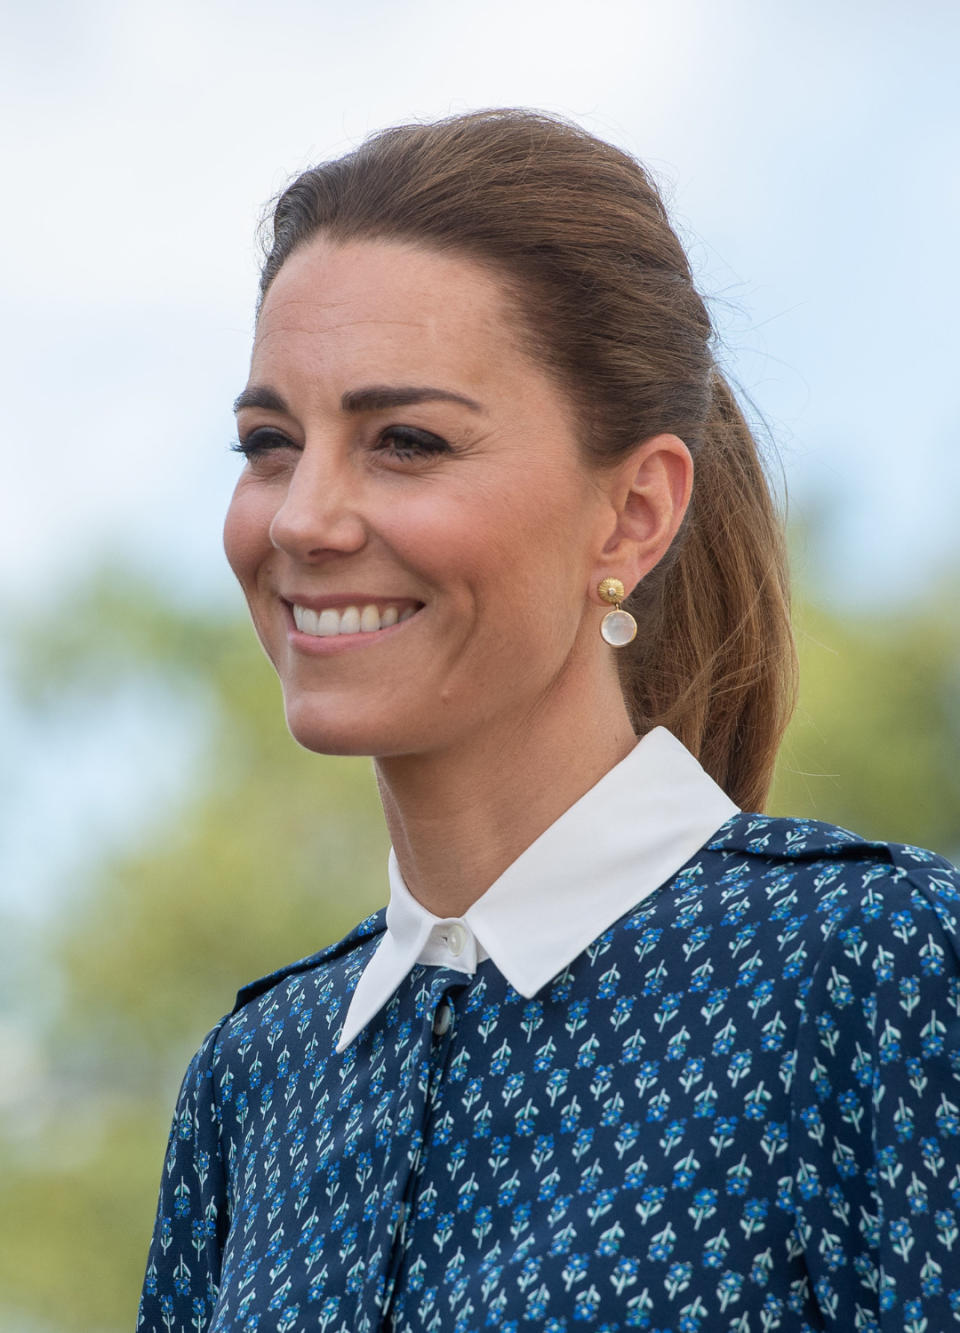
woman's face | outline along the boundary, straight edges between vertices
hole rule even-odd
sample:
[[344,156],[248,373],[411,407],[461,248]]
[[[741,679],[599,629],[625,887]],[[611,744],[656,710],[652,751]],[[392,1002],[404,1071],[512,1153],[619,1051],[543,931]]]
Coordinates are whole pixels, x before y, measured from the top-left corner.
[[293,254],[273,281],[259,317],[248,386],[238,401],[238,434],[248,456],[226,516],[225,551],[247,597],[257,633],[281,680],[289,728],[300,743],[318,752],[394,755],[444,749],[479,735],[515,737],[541,707],[567,699],[591,672],[610,672],[610,652],[599,639],[600,603],[589,600],[594,563],[616,517],[594,473],[580,460],[572,415],[554,383],[520,350],[498,282],[473,261],[396,243],[360,242],[337,245],[321,237]]

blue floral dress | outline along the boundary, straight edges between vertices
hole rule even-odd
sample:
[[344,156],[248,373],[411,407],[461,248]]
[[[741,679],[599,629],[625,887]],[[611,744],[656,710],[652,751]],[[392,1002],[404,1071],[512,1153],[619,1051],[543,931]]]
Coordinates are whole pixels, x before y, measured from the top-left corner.
[[815,1330],[941,1333],[960,1324],[960,872],[930,851],[868,842],[830,825],[737,813],[677,874],[610,927],[531,1000],[516,993],[488,959],[470,976],[445,967],[415,965],[392,999],[341,1055],[334,1048],[350,995],[383,930],[383,912],[363,921],[344,941],[242,989],[232,1012],[209,1033],[186,1073],[171,1131],[137,1327],[145,1333],[374,1333],[455,1333],[647,1329],[652,1333],[807,1333]]

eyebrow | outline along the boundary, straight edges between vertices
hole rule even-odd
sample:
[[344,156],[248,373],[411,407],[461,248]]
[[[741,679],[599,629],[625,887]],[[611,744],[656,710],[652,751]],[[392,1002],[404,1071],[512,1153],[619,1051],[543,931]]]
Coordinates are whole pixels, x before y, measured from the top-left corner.
[[[397,386],[375,385],[348,391],[341,396],[341,410],[350,413],[370,412],[434,401],[443,401],[457,403],[482,414],[486,410],[475,400],[452,391],[430,386]],[[238,413],[245,408],[259,408],[291,415],[289,407],[280,394],[267,386],[252,385],[244,389],[234,402],[234,412]]]
[[485,409],[476,401],[458,393],[440,388],[425,386],[370,386],[346,392],[341,399],[341,408],[347,412],[377,411],[395,407],[401,407],[429,401],[445,401],[458,403],[474,411],[482,413]]
[[289,408],[283,397],[275,391],[265,386],[252,385],[244,389],[234,401],[233,408],[235,415],[246,408],[259,408],[289,414]]

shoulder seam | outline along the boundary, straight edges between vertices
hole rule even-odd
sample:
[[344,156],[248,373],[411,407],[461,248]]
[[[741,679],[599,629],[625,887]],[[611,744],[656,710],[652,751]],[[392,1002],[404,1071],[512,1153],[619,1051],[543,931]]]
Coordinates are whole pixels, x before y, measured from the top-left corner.
[[313,954],[295,961],[244,985],[237,992],[233,1008],[227,1017],[232,1017],[250,1002],[287,978],[312,970],[324,963],[333,961],[361,942],[374,936],[384,930],[385,909],[381,909],[362,921],[342,939]]

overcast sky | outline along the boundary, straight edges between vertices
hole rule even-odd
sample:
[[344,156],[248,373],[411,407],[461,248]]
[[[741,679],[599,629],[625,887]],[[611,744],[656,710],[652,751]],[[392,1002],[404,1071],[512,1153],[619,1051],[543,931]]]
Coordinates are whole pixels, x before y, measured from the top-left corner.
[[746,3],[735,0],[493,0],[482,5],[430,0],[342,3],[72,0],[2,7],[3,321],[0,331],[7,439],[0,521],[5,553],[0,591],[30,596],[65,585],[101,549],[183,585],[234,596],[220,550],[220,521],[236,472],[230,403],[245,379],[256,274],[255,228],[263,203],[299,168],[346,149],[383,124],[494,104],[529,104],[563,113],[638,154],[660,178],[729,345],[730,367],[771,422],[795,500],[826,513],[828,581],[858,598],[913,590],[960,550],[957,373],[958,104],[956,82],[960,8],[952,3]]
[[[255,228],[265,202],[300,168],[349,148],[382,125],[491,105],[528,105],[562,113],[636,153],[658,176],[727,342],[729,367],[765,415],[779,446],[793,503],[820,516],[811,570],[837,598],[877,604],[913,595],[942,570],[960,566],[958,356],[960,193],[957,170],[959,5],[928,0],[749,3],[745,0],[422,0],[248,3],[244,0],[0,0],[0,146],[3,168],[0,364],[5,431],[0,510],[0,596],[32,603],[71,586],[98,556],[147,570],[175,591],[238,599],[220,549],[220,523],[237,470],[230,403],[245,381],[256,278]],[[89,735],[6,736],[7,780],[0,790],[12,860],[5,876],[8,899],[26,902],[109,827],[127,830],[176,790],[183,754],[174,737],[158,749],[140,703],[119,697],[108,727],[94,718]]]

